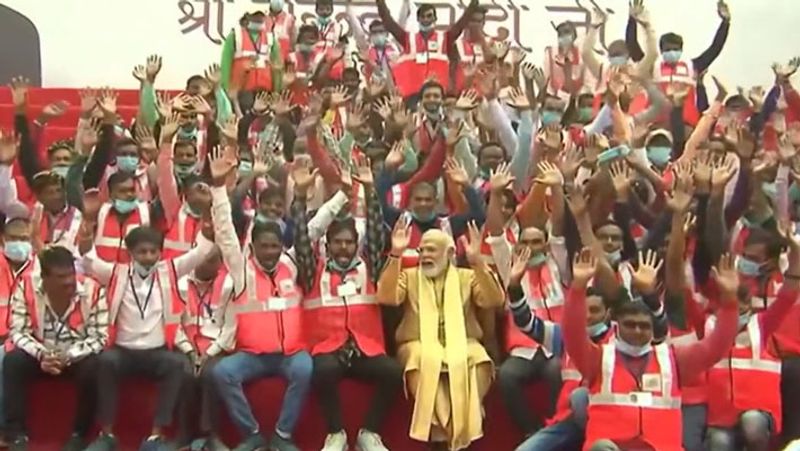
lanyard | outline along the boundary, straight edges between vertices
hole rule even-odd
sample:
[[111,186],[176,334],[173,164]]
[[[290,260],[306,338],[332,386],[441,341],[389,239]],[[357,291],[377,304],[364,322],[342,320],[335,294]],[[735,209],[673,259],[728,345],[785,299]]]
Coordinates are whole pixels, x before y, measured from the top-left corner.
[[129,274],[129,282],[130,282],[134,298],[142,320],[146,319],[145,318],[145,313],[149,304],[153,290],[155,282],[155,275],[152,275],[148,292],[143,305],[139,298],[135,287],[133,282],[133,276]]
[[[49,231],[48,235],[49,243],[58,243],[68,231],[69,227],[71,221],[68,221],[71,217],[72,210],[68,206],[67,210],[55,216],[55,219],[50,223],[50,215],[47,216]],[[59,224],[63,225],[58,236],[54,237],[55,232],[58,228]],[[66,224],[61,224],[63,222]]]
[[[199,301],[199,305],[205,312],[208,317],[211,318],[213,314],[213,310],[211,306],[211,300],[210,298],[213,291],[213,285],[214,281],[213,280],[211,285],[201,294],[201,293],[198,287],[195,283],[191,283]],[[198,323],[199,321],[200,315],[198,315]]]

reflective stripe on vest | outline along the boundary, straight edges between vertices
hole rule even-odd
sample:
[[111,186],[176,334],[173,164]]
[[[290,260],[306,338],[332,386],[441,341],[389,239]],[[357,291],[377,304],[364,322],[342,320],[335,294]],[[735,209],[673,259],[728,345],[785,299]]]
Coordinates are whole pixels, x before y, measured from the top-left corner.
[[[599,393],[591,394],[589,398],[590,405],[604,405],[639,408],[644,407],[638,401],[638,397],[642,393],[613,393],[613,378],[616,360],[616,348],[613,343],[602,345],[601,388]],[[673,377],[669,346],[663,343],[652,347],[653,351],[660,369],[661,389],[661,396],[653,395],[646,408],[661,409],[670,409],[681,408],[681,399],[672,396]]]
[[255,68],[265,68],[269,62],[270,52],[272,46],[273,38],[272,34],[261,30],[256,38],[261,44],[257,47],[248,30],[244,27],[240,27],[239,39],[235,39],[236,48],[235,49],[234,58],[254,58]]
[[[713,368],[726,368],[757,371],[780,374],[781,372],[781,362],[777,360],[770,360],[762,358],[762,349],[760,325],[758,319],[760,315],[753,314],[748,322],[747,330],[741,333],[746,333],[749,338],[752,358],[725,358],[716,363]],[[733,345],[737,348],[742,346]]]
[[367,288],[369,283],[366,265],[362,260],[357,267],[357,272],[355,280],[351,278],[344,280],[349,280],[356,284],[357,293],[347,296],[338,295],[334,294],[331,285],[331,273],[324,269],[324,265],[321,266],[321,271],[319,285],[320,296],[317,298],[306,299],[303,303],[305,309],[310,310],[328,307],[345,307],[359,305],[377,305],[376,298],[373,294],[367,294]]
[[[425,40],[420,33],[409,33],[408,42],[409,51],[398,58],[397,62],[398,64],[409,61],[416,64],[416,56],[418,52],[417,45],[417,38],[419,37],[425,44],[424,52],[426,53],[428,60],[437,60],[449,63],[449,59],[444,48],[444,33],[439,31],[435,31],[432,39]],[[432,50],[431,51],[429,42],[433,41],[436,45],[436,49]]]
[[[173,234],[172,233],[168,233],[164,240],[163,245],[165,249],[186,252],[193,248],[195,237],[193,236],[187,236],[191,234],[187,232],[186,228],[191,218],[183,207],[178,212],[177,222],[173,226],[173,228],[177,228],[177,239],[171,239]],[[195,236],[198,231],[198,227],[196,225],[194,229]]]
[[691,62],[680,60],[673,64],[668,63],[660,56],[654,65],[653,82],[657,84],[666,83],[679,83],[692,85],[696,84],[695,74]]
[[582,374],[576,369],[572,368],[562,368],[561,373],[562,381],[567,380],[578,381],[579,383],[582,379]]
[[[257,285],[257,269],[251,258],[247,263],[245,274],[245,278],[247,298],[247,303],[235,305],[235,313],[278,312],[286,310],[300,305],[301,299],[295,280],[276,280],[277,286],[273,286],[273,293],[281,291],[279,285],[290,282],[294,285],[293,289],[297,294],[291,297],[271,296],[264,300],[259,299]],[[286,254],[282,254],[277,265],[287,265],[286,259],[290,259]]]
[[136,209],[139,215],[139,222],[134,224],[130,224],[124,232],[122,236],[108,236],[104,235],[107,221],[112,220],[116,221],[117,219],[108,217],[112,208],[112,203],[106,202],[101,208],[98,214],[98,230],[94,242],[95,246],[106,246],[116,248],[123,242],[126,235],[134,228],[145,225],[149,225],[150,219],[148,204],[144,202],[138,202]]

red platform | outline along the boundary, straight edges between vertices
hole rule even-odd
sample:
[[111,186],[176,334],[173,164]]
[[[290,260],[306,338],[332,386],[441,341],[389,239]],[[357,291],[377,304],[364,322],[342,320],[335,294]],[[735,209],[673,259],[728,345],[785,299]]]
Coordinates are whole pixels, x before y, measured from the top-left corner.
[[[74,389],[68,381],[43,380],[34,384],[30,394],[28,420],[30,440],[31,451],[57,451],[70,434],[76,399]],[[134,381],[123,385],[115,431],[120,441],[122,451],[136,450],[140,441],[149,433],[156,400],[155,386],[146,382]],[[522,439],[520,432],[514,427],[497,393],[493,390],[487,397],[484,404],[486,412],[484,427],[485,436],[471,447],[470,451],[502,451],[513,450]],[[247,387],[247,393],[263,431],[271,431],[277,419],[285,386],[280,378],[258,380]],[[400,395],[381,432],[386,446],[392,451],[422,451],[428,449],[426,445],[412,440],[408,436],[412,405]],[[352,443],[366,413],[372,390],[370,386],[351,380],[344,380],[340,387],[346,429]],[[327,431],[315,397],[312,392],[307,401],[294,436],[302,451],[316,451],[321,448]],[[532,405],[542,406],[546,393],[538,386],[531,386],[527,391],[526,395]],[[235,445],[239,438],[236,430],[226,419],[222,437],[228,445]]]

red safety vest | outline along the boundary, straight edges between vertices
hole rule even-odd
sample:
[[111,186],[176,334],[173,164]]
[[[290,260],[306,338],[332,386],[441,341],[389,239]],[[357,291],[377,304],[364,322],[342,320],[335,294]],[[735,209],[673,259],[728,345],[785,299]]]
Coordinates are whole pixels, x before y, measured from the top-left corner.
[[[155,270],[154,279],[155,288],[159,289],[163,307],[163,320],[165,343],[168,349],[172,349],[174,345],[176,332],[181,323],[181,317],[183,310],[183,302],[175,290],[177,283],[174,266],[170,260],[163,260],[158,262]],[[109,313],[109,334],[108,347],[113,346],[116,341],[116,322],[118,313],[125,294],[129,289],[134,289],[129,285],[133,275],[129,264],[116,264],[113,269],[111,277],[107,286],[107,298]]]
[[602,361],[600,374],[590,383],[589,392],[588,422],[586,428],[584,451],[588,450],[596,440],[605,439],[617,441],[640,440],[646,442],[654,449],[660,451],[682,451],[682,434],[681,391],[679,386],[678,373],[672,349],[666,344],[653,345],[641,382],[637,381],[619,358],[614,343],[602,344]]
[[774,333],[770,342],[770,351],[775,355],[783,357],[790,356],[796,357],[800,355],[800,306],[796,303],[784,318],[778,330]]
[[330,353],[338,350],[351,337],[366,356],[371,357],[385,353],[384,337],[380,307],[376,302],[374,285],[370,280],[366,263],[360,259],[357,266],[344,274],[327,270],[325,261],[320,261],[317,266],[317,274],[312,288],[303,301],[305,327],[308,332],[307,337],[312,355]]
[[[529,307],[536,317],[555,323],[561,323],[564,301],[564,294],[558,267],[554,260],[549,258],[540,267],[527,269],[521,285]],[[507,324],[505,328],[505,337],[506,351],[511,353],[517,348],[538,349],[540,345],[522,332],[515,326],[512,314],[509,310],[506,315]],[[548,358],[551,354],[548,349],[547,354]]]
[[296,282],[296,268],[288,255],[283,254],[278,262],[274,276],[267,275],[258,265],[253,257],[248,258],[245,267],[245,289],[234,300],[234,312],[237,316],[236,346],[237,350],[260,354],[281,352],[285,355],[290,355],[305,349],[302,326],[302,309],[301,305],[302,293]]
[[82,218],[81,212],[73,206],[67,206],[65,210],[56,215],[51,224],[48,214],[44,212],[44,208],[41,203],[37,202],[34,206],[33,219],[39,221],[40,235],[42,242],[46,244],[62,246],[73,251],[76,246],[77,235],[79,230]]
[[449,77],[449,59],[447,55],[445,33],[440,31],[433,31],[426,40],[421,33],[408,33],[407,42],[403,53],[398,59],[394,69],[394,77],[398,90],[403,97],[408,97],[417,93],[428,78],[435,76],[439,83],[446,87]]
[[291,40],[295,22],[294,16],[282,10],[278,15],[267,14],[265,22],[265,29],[272,35],[273,39],[277,39],[280,47],[281,54],[281,58],[284,62],[289,55],[292,44]]
[[136,209],[127,215],[123,223],[118,222],[120,217],[116,211],[112,211],[112,204],[107,201],[100,209],[98,216],[98,228],[96,232],[94,243],[97,255],[103,260],[114,263],[130,263],[130,256],[124,244],[124,237],[133,229],[137,227],[149,225],[150,221],[149,205],[144,202],[139,202]]
[[[505,227],[504,232],[506,241],[513,246],[517,241],[520,231],[519,223],[515,215],[511,220],[509,224]],[[488,230],[484,227],[482,232],[481,253],[488,264],[494,264],[494,261],[491,250],[491,245],[486,241],[489,236]]]
[[204,354],[221,332],[223,324],[219,323],[219,319],[215,314],[219,308],[225,308],[233,293],[232,281],[223,267],[205,294],[201,295],[195,283],[188,278],[178,279],[176,295],[185,303],[185,310],[180,323],[187,338],[200,354]]
[[[400,51],[394,43],[387,42],[384,47],[380,50],[373,45],[369,45],[368,54],[371,62],[373,62],[378,68],[383,67],[383,63],[386,62],[389,69],[393,70],[395,66],[395,60],[400,56]],[[370,64],[366,64],[362,66],[362,71],[366,78],[366,80],[370,80],[373,74],[373,70]],[[393,75],[390,73],[386,75]]]
[[[153,199],[147,171],[147,166],[140,165],[134,173],[134,182],[137,198],[144,202],[148,202]],[[119,171],[118,166],[115,165],[111,166],[107,166],[99,187],[101,199],[109,199],[108,182],[108,177]]]
[[[287,60],[294,69],[296,76],[303,79],[308,82],[314,74],[318,66],[322,61],[324,57],[324,53],[319,52],[316,47],[306,58],[301,52],[297,51],[290,53]],[[308,96],[309,88],[307,83],[298,82],[292,85],[291,90],[293,94],[293,103],[304,106],[308,104]]]
[[[707,400],[707,372],[703,371],[696,380],[681,387],[682,393],[682,405],[688,405],[706,404]],[[669,335],[666,341],[673,346],[687,346],[699,341],[696,331],[692,328],[686,330],[675,328],[670,325]]]
[[[416,267],[419,263],[419,255],[418,248],[420,244],[423,233],[415,221],[411,220],[411,213],[405,212],[399,220],[403,220],[410,221],[410,232],[409,243],[401,258],[401,264],[402,268],[407,268]],[[448,216],[444,216],[438,216],[435,227],[452,236],[452,231]]]
[[693,67],[693,63],[689,60],[680,60],[673,64],[665,62],[660,56],[654,65],[653,82],[657,84],[662,91],[666,93],[667,89],[670,84],[683,84],[691,86],[685,100],[683,114],[684,122],[693,125],[698,122],[700,115],[697,109],[696,102],[696,75]]
[[164,237],[162,256],[163,259],[172,259],[182,255],[189,251],[193,246],[197,234],[202,228],[202,219],[194,217],[186,212],[185,208],[181,208],[176,219],[173,223],[171,228],[167,231]]
[[470,88],[465,85],[464,65],[478,65],[484,62],[483,48],[480,44],[476,44],[466,38],[463,34],[456,42],[456,48],[458,52],[460,64],[456,71],[456,88],[458,92]]
[[0,252],[0,336],[7,336],[10,326],[10,299],[16,290],[19,283],[25,283],[26,298],[33,294],[33,288],[30,280],[30,276],[36,264],[34,257],[25,262],[21,268],[16,272],[12,269],[5,255]]
[[726,357],[721,360],[709,370],[708,383],[708,425],[720,427],[731,427],[735,425],[741,413],[748,410],[759,410],[769,412],[775,421],[776,432],[781,431],[781,397],[780,392],[781,362],[767,350],[766,341],[762,339],[758,314],[753,314],[750,319],[745,330],[739,333],[733,346]]
[[[548,45],[545,49],[545,54],[546,62],[548,66],[550,75],[550,82],[548,91],[555,96],[560,92],[566,92],[562,90],[565,86],[566,80],[564,69],[557,64],[557,56],[559,56],[558,50]],[[573,46],[569,51],[570,60],[573,61],[571,78],[575,80],[582,86],[586,77],[586,70],[581,57],[580,51],[577,47]],[[559,61],[565,61],[562,56]]]
[[[230,79],[233,84],[238,84],[242,80],[246,68],[252,61],[253,65],[242,88],[248,91],[254,91],[258,89],[272,90],[271,50],[274,40],[273,35],[265,30],[261,30],[254,41],[247,27],[240,27],[238,35],[234,34],[235,38],[235,50]],[[234,29],[231,33],[237,33]]]

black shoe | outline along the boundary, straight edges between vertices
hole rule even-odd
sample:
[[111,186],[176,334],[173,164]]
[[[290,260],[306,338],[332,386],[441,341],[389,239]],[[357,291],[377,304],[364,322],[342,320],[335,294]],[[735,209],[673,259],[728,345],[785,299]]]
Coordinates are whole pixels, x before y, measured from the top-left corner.
[[9,451],[27,451],[28,447],[28,437],[23,435],[16,438],[9,446]]
[[75,433],[71,435],[70,439],[66,442],[62,448],[62,451],[82,451],[86,449],[87,445],[83,437],[79,434]]

